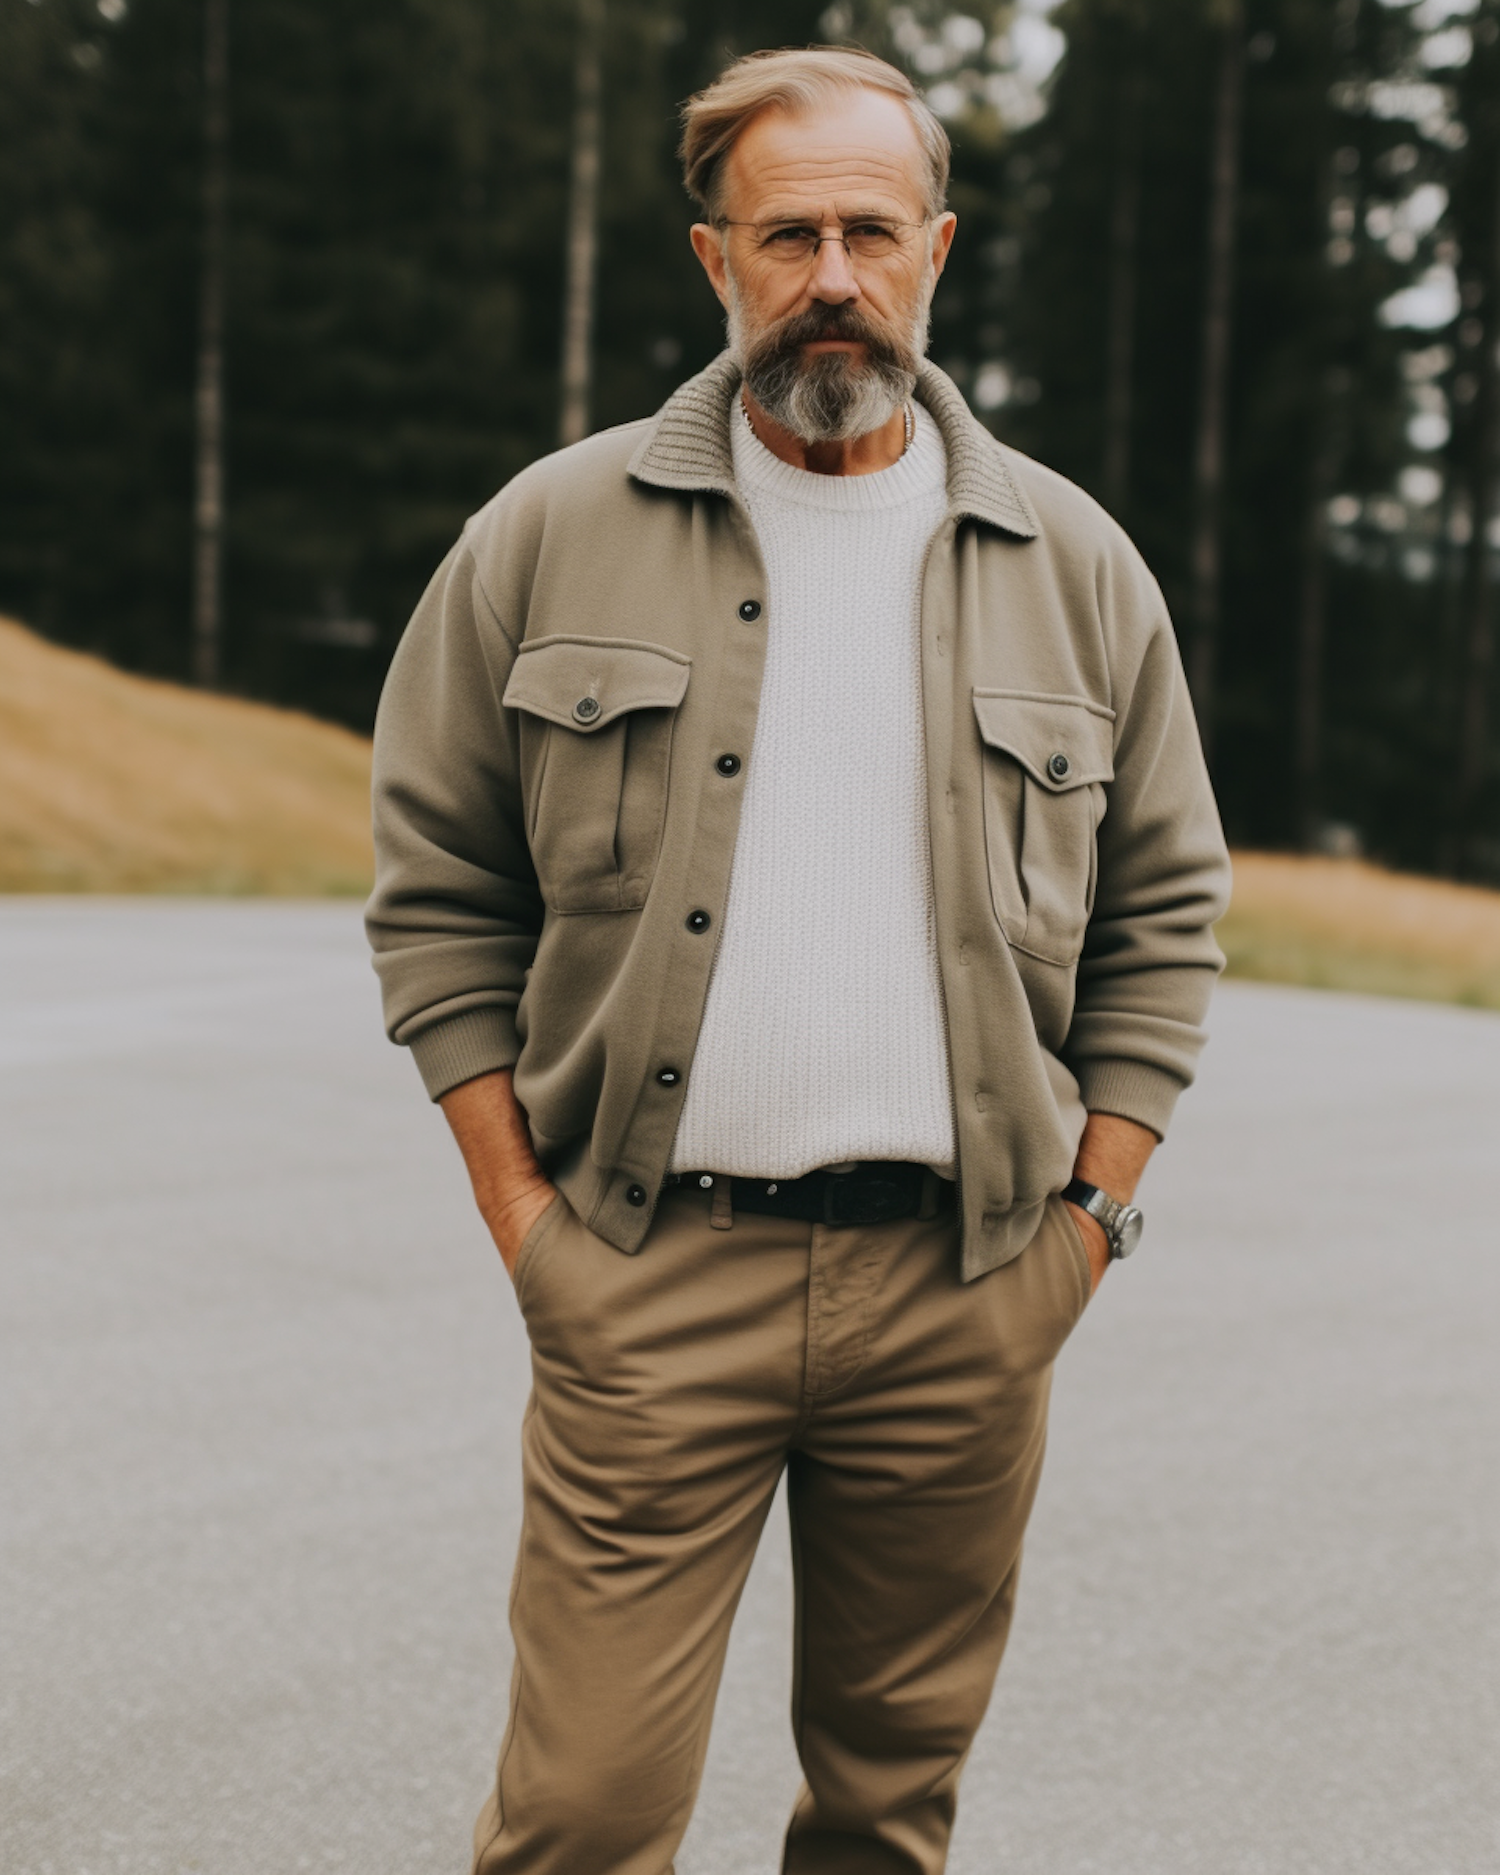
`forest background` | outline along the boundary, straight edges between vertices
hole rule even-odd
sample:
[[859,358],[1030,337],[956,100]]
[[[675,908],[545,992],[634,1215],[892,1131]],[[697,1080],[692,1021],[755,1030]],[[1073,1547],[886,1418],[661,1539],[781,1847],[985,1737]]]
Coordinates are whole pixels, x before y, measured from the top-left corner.
[[[1500,565],[1500,0],[1017,0],[987,5],[798,4],[795,0],[255,0],[0,0],[0,610],[137,671],[200,679],[369,729],[385,666],[416,597],[472,510],[560,437],[569,235],[577,236],[579,99],[597,55],[602,145],[586,383],[580,379],[576,307],[571,419],[593,429],[645,415],[722,344],[720,318],[685,241],[692,214],[674,164],[677,104],[735,52],[776,44],[855,40],[911,69],[954,136],[959,245],[935,304],[932,351],[994,432],[1080,481],[1131,529],[1172,604],[1230,834],[1240,844],[1369,854],[1394,865],[1500,882],[1500,730],[1494,646]],[[204,321],[222,334],[221,604],[208,663],[194,640],[194,560],[204,541]]]

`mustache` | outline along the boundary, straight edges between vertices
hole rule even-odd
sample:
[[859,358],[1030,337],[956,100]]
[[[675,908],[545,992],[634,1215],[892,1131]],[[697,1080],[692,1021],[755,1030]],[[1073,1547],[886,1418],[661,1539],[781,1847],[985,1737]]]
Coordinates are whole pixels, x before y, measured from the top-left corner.
[[760,363],[797,351],[804,345],[826,340],[842,340],[864,344],[872,363],[903,369],[912,368],[907,349],[849,301],[831,305],[820,304],[788,316],[765,329],[754,340],[747,363]]

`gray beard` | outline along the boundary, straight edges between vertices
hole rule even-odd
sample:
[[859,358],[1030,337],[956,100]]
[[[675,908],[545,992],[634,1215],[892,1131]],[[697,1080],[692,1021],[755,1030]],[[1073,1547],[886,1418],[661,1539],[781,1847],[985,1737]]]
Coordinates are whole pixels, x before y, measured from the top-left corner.
[[905,344],[897,343],[856,315],[858,323],[846,336],[862,338],[868,350],[862,360],[843,353],[826,353],[804,360],[795,342],[788,344],[772,334],[747,335],[740,301],[731,279],[727,342],[755,402],[773,421],[805,444],[848,441],[880,429],[906,404],[915,387],[919,362],[926,350],[929,292],[924,294]]

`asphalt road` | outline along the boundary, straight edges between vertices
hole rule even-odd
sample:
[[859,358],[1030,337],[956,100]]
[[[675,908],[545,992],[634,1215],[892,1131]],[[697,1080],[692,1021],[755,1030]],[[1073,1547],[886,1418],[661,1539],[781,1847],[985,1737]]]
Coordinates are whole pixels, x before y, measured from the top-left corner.
[[[525,1340],[502,1273],[470,1208],[458,1161],[407,1060],[384,1042],[353,908],[10,900],[0,903],[0,1273],[4,1291],[3,1866],[7,1874],[458,1875],[502,1723],[508,1660],[504,1602],[517,1518],[516,1428],[527,1386]],[[1009,1659],[969,1770],[952,1864],[955,1875],[1487,1875],[1499,1870],[1496,1305],[1500,1300],[1500,1019],[1490,1015],[1232,985],[1218,999],[1203,1075],[1147,1181],[1148,1238],[1133,1263],[1113,1273],[1060,1362],[1053,1435]],[[680,1875],[771,1875],[796,1772],[787,1732],[789,1574],[783,1524],[771,1525],[737,1629],[705,1785]]]

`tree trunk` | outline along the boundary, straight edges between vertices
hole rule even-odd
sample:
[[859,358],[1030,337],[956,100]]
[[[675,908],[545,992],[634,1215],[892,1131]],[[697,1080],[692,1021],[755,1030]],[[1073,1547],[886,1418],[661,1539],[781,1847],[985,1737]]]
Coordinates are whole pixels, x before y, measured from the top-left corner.
[[1483,811],[1488,765],[1489,694],[1493,678],[1494,644],[1494,582],[1490,574],[1495,550],[1489,539],[1500,491],[1500,268],[1500,162],[1496,163],[1493,181],[1492,226],[1487,280],[1480,314],[1482,330],[1477,351],[1478,380],[1469,481],[1471,526],[1465,573],[1458,796],[1456,817],[1461,867],[1471,877],[1494,869],[1494,855],[1483,853]]
[[228,195],[228,48],[229,0],[204,0],[202,216],[195,405],[195,465],[192,670],[197,685],[216,688],[222,675],[224,499],[224,344],[226,300]]
[[1125,517],[1129,495],[1136,316],[1138,295],[1142,82],[1132,45],[1130,63],[1120,84],[1117,155],[1110,229],[1110,272],[1108,294],[1102,483],[1103,503],[1119,520]]
[[1239,0],[1227,0],[1221,12],[1219,64],[1211,145],[1202,340],[1202,370],[1194,464],[1194,519],[1191,557],[1193,630],[1189,671],[1205,752],[1212,750],[1215,674],[1220,617],[1223,494],[1231,336],[1235,234],[1238,206],[1244,62],[1243,24]]
[[1343,401],[1348,389],[1347,373],[1335,367],[1322,376],[1315,415],[1308,483],[1297,643],[1295,722],[1295,764],[1300,841],[1305,850],[1314,850],[1323,821],[1324,681],[1328,536],[1328,507],[1343,450]]
[[605,0],[579,0],[575,78],[575,110],[566,258],[559,436],[564,446],[589,434],[594,300],[598,244],[598,207],[601,152],[601,66]]
[[[1347,403],[1351,385],[1348,369],[1329,361],[1318,372],[1308,438],[1308,471],[1297,626],[1294,717],[1294,770],[1298,839],[1304,851],[1316,851],[1324,822],[1324,683],[1327,603],[1328,509],[1347,442]],[[1338,183],[1334,149],[1326,146],[1319,165],[1316,195],[1318,226],[1326,233]],[[1325,359],[1338,341],[1331,331],[1324,339]]]

